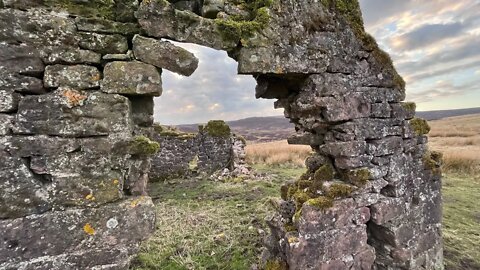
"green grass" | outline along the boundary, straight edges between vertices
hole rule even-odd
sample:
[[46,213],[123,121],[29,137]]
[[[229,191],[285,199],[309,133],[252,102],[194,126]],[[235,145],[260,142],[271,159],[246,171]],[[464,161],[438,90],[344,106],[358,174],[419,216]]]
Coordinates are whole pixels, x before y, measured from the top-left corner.
[[447,270],[461,270],[480,269],[480,174],[472,175],[451,174],[444,177],[443,188],[443,227],[444,247],[445,265]]
[[302,173],[305,169],[284,167],[269,168],[259,165],[258,172],[267,172],[270,176],[266,179],[238,181],[224,183],[203,179],[178,179],[166,182],[154,183],[150,188],[150,194],[155,200],[157,211],[157,227],[153,237],[142,246],[140,253],[133,263],[132,269],[142,270],[151,269],[173,270],[182,269],[249,269],[252,264],[257,263],[262,246],[262,239],[268,232],[264,219],[275,211],[270,205],[270,198],[279,196],[279,188],[282,183],[296,177]]
[[[264,219],[275,211],[270,205],[270,198],[280,196],[279,190],[282,183],[298,177],[304,172],[304,168],[255,165],[257,172],[269,175],[268,179],[233,181],[224,183],[203,179],[179,179],[152,184],[150,194],[155,200],[157,208],[157,229],[153,237],[142,245],[140,254],[134,261],[132,268],[137,270],[156,269],[172,270],[183,269],[249,269],[252,264],[257,263],[262,247],[262,238],[269,233]],[[444,210],[443,231],[445,246],[445,255],[446,269],[451,270],[480,269],[480,175],[447,174],[444,178],[443,196],[444,200]]]

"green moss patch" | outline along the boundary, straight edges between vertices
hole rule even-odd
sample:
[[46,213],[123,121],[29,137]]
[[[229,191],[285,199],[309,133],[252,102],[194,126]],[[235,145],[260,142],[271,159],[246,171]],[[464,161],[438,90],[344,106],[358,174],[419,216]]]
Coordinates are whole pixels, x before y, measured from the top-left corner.
[[329,181],[333,180],[334,174],[334,170],[333,166],[329,164],[325,164],[315,171],[313,179],[317,182],[322,182]]
[[161,145],[157,142],[153,141],[148,138],[144,136],[137,136],[133,138],[134,139],[130,142],[129,149],[131,154],[136,155],[143,155],[147,156],[156,154],[159,150]]
[[203,129],[204,131],[205,132],[211,136],[218,137],[229,137],[231,134],[231,130],[229,126],[222,120],[212,120],[207,123]]
[[324,196],[320,196],[320,197],[308,200],[306,203],[306,204],[323,210],[329,208],[333,206],[333,201],[331,198]]
[[416,103],[412,102],[404,102],[400,104],[402,105],[401,106],[407,111],[413,113],[416,111]]
[[371,177],[371,175],[370,171],[366,168],[362,168],[360,169],[350,170],[342,173],[342,176],[344,180],[358,187],[362,187],[363,186],[368,182]]
[[245,17],[239,16],[231,16],[227,19],[215,19],[215,23],[217,24],[219,33],[225,41],[232,41],[236,42],[243,40],[246,46],[246,40],[254,36],[256,32],[259,32],[267,26],[270,20],[270,15],[268,9],[273,3],[273,0],[238,0],[236,2],[237,6],[241,7],[245,10],[247,10],[249,15]]
[[283,261],[279,259],[273,259],[275,260],[271,260],[267,261],[264,269],[267,270],[287,270],[288,268],[287,264]]
[[425,169],[431,170],[434,175],[441,175],[442,173],[441,167],[442,165],[442,157],[443,155],[439,152],[434,151],[436,152],[426,152],[422,159]]
[[416,117],[411,120],[410,119],[410,124],[413,129],[418,136],[425,135],[429,133],[431,129],[427,121],[421,118],[418,118]]
[[349,197],[352,193],[354,191],[354,187],[350,185],[341,183],[333,183],[329,188],[327,193],[327,197],[332,199]]

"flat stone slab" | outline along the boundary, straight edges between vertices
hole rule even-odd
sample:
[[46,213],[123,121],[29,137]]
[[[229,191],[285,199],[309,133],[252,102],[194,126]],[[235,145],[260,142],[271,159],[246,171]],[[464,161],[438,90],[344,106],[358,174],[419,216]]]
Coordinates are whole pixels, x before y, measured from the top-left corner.
[[136,35],[133,39],[133,51],[137,60],[148,63],[160,68],[164,68],[176,73],[186,76],[190,76],[195,71],[198,66],[198,59],[193,54],[182,48],[174,45],[172,43],[165,41],[161,41]]
[[104,79],[101,88],[103,92],[130,95],[160,96],[162,92],[162,83],[160,74],[154,66],[137,61],[129,62],[115,61],[107,64],[104,69]]
[[[106,205],[98,208],[82,209],[70,209],[63,211],[51,211],[41,215],[36,215],[10,220],[0,220],[0,228],[2,235],[0,242],[0,269],[100,269],[93,266],[128,265],[129,256],[137,250],[139,242],[145,239],[155,229],[155,220],[154,205],[149,197],[142,196],[140,197],[132,197],[123,201]],[[50,238],[48,241],[42,240],[46,237]]]
[[13,128],[13,132],[17,134],[35,134],[74,137],[105,136],[115,133],[131,132],[132,128],[128,115],[130,114],[130,104],[127,98],[119,95],[109,95],[101,92],[81,91],[62,88],[48,94],[39,96],[26,96],[20,101],[18,111]]

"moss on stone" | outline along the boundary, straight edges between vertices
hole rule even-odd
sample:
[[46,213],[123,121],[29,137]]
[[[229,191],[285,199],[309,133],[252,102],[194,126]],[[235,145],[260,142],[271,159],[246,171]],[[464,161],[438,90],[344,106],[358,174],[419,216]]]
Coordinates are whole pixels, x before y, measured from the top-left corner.
[[327,196],[329,198],[335,199],[338,198],[344,198],[350,196],[354,190],[354,187],[350,185],[341,183],[335,183],[331,185],[328,191]]
[[439,152],[431,152],[427,151],[424,155],[422,159],[424,166],[424,168],[431,171],[435,175],[441,175],[442,173],[441,167],[442,163],[442,159],[443,155]]
[[370,171],[366,168],[362,168],[360,169],[350,170],[344,173],[343,174],[343,179],[347,181],[358,187],[362,187],[363,186],[368,182],[371,177],[371,175]]
[[297,207],[302,205],[304,203],[308,201],[308,200],[312,198],[305,192],[298,190],[293,194],[293,198],[297,204]]
[[231,134],[231,130],[229,126],[222,120],[211,120],[205,125],[204,130],[205,132],[211,136],[218,137],[229,137]]
[[431,128],[430,127],[425,119],[414,117],[416,118],[414,118],[410,120],[410,124],[413,129],[418,136],[425,135],[429,133]]
[[316,170],[313,178],[315,182],[322,182],[329,181],[333,180],[334,174],[334,170],[333,166],[329,164],[325,164]]
[[402,102],[401,105],[406,111],[414,113],[416,110],[416,103],[412,102]]
[[331,198],[324,196],[319,196],[321,197],[311,199],[306,202],[306,204],[323,210],[329,208],[333,206],[333,201]]
[[115,20],[113,11],[115,2],[111,0],[103,0],[83,1],[61,0],[45,0],[44,3],[47,6],[56,9],[64,10],[71,14],[76,15],[87,17],[94,17]]
[[284,226],[285,231],[288,232],[292,232],[297,230],[296,226],[293,223],[289,222],[290,223],[286,223]]
[[285,184],[283,185],[282,185],[280,189],[281,193],[281,198],[284,200],[288,200],[289,198],[289,190],[292,185],[290,184]]
[[279,259],[274,259],[266,261],[265,270],[286,270],[288,269],[287,264],[283,261]]
[[156,154],[159,150],[161,145],[157,142],[153,141],[148,138],[144,136],[137,136],[135,137],[134,137],[130,144],[130,152],[134,155],[143,155],[147,156]]
[[312,187],[313,181],[308,180],[304,180],[298,179],[300,180],[297,180],[296,184],[299,190],[300,189],[304,189]]
[[302,209],[300,208],[301,209],[297,209],[297,210],[292,218],[292,219],[294,222],[298,222],[302,214]]
[[270,21],[270,15],[268,9],[273,3],[273,0],[253,0],[249,1],[237,1],[237,5],[241,6],[248,11],[249,16],[246,17],[242,16],[231,16],[227,19],[214,19],[218,27],[218,30],[223,40],[237,42],[241,40],[246,40],[254,36],[256,32],[260,31],[266,27]]

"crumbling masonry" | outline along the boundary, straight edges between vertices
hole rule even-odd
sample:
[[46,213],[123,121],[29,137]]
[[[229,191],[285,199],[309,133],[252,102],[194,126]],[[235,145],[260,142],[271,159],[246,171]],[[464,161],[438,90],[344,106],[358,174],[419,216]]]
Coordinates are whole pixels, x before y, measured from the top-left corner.
[[237,61],[239,74],[252,74],[258,82],[256,97],[278,99],[276,104],[295,125],[298,133],[290,142],[311,145],[315,152],[306,162],[309,171],[299,179],[283,187],[278,216],[269,221],[272,231],[264,256],[266,269],[442,269],[440,156],[427,150],[428,125],[420,119],[414,118],[415,105],[405,102],[405,84],[396,72],[388,55],[379,49],[374,39],[365,33],[357,0],[196,0],[186,1],[147,0],[89,1],[51,0],[0,0],[0,240],[0,269],[126,269],[140,242],[148,237],[155,227],[154,207],[145,190],[150,164],[149,156],[158,150],[159,145],[150,140],[154,97],[161,94],[161,68],[189,76],[196,69],[198,61],[193,55],[161,38],[194,43],[226,51]]

